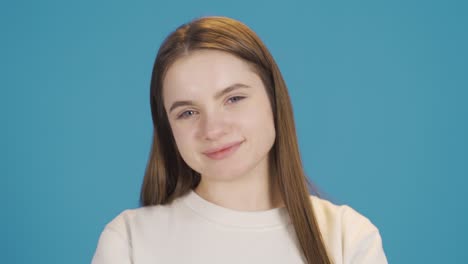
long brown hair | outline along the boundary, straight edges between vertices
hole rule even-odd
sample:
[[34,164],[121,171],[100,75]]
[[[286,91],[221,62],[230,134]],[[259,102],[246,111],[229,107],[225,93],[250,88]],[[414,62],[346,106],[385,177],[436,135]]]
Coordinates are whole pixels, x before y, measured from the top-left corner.
[[212,49],[230,53],[246,61],[260,77],[266,89],[272,107],[276,132],[275,142],[269,154],[271,179],[277,181],[282,198],[288,211],[304,256],[307,263],[330,263],[312,207],[309,195],[309,188],[314,188],[307,178],[303,169],[298,146],[292,107],[286,86],[279,69],[271,54],[256,34],[244,24],[236,20],[225,17],[202,17],[180,26],[165,39],[159,50],[154,64],[151,81],[150,100],[154,130],[152,146],[141,191],[140,201],[142,206],[166,204],[194,189],[199,183],[201,178],[200,174],[190,168],[183,160],[176,146],[163,104],[162,81],[168,69],[177,58],[188,55],[193,51],[201,49]]

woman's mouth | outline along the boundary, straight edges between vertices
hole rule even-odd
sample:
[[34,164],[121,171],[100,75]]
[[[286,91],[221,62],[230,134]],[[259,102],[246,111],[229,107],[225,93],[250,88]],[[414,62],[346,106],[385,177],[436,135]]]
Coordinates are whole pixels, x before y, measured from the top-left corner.
[[210,150],[203,153],[204,154],[211,159],[218,160],[220,160],[228,157],[236,151],[243,142],[244,141],[240,141],[238,142],[234,142],[218,148],[213,149],[215,150]]

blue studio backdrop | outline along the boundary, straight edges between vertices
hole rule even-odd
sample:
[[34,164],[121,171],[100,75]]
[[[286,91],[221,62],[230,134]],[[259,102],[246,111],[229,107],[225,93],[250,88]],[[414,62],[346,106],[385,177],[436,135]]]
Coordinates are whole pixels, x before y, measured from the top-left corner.
[[291,95],[303,161],[308,176],[330,200],[338,204],[348,204],[369,218],[380,230],[389,263],[461,263],[468,258],[467,235],[468,119],[468,67],[467,5],[465,1],[370,1],[141,1],[3,1],[0,5],[0,88],[1,199],[3,207],[0,219],[2,263],[90,263],[100,232],[108,222],[124,209],[137,207],[140,188],[151,144],[152,126],[149,104],[149,85],[154,58],[163,38],[181,24],[199,16],[222,15],[241,20],[258,33],[272,53],[282,71]]

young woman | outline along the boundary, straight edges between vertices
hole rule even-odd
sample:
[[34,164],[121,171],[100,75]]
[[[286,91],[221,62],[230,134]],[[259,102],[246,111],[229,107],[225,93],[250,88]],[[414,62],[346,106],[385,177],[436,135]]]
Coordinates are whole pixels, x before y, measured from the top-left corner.
[[286,86],[276,63],[267,49],[255,33],[241,22],[225,17],[204,17],[181,26],[166,38],[158,52],[152,74],[150,99],[154,129],[153,143],[141,191],[141,208],[124,211],[107,225],[101,235],[93,260],[93,264],[209,263],[387,263],[378,229],[365,217],[346,205],[338,206],[309,193],[310,184],[303,171],[297,141],[291,103]]

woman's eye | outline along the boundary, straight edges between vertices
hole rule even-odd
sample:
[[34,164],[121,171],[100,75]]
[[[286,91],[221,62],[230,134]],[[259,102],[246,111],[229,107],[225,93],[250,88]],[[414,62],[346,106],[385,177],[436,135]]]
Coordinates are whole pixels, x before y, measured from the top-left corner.
[[189,111],[186,111],[180,114],[177,118],[178,119],[182,119],[187,118],[195,114],[195,111],[191,110],[187,110]]
[[[183,112],[177,116],[177,119],[185,119],[189,118],[197,113],[193,110],[188,110]],[[245,98],[244,96],[232,96],[234,97],[230,97],[228,100],[229,103],[235,103]]]
[[241,100],[245,98],[246,97],[240,96],[234,96],[228,99],[228,101],[230,101],[234,103]]

